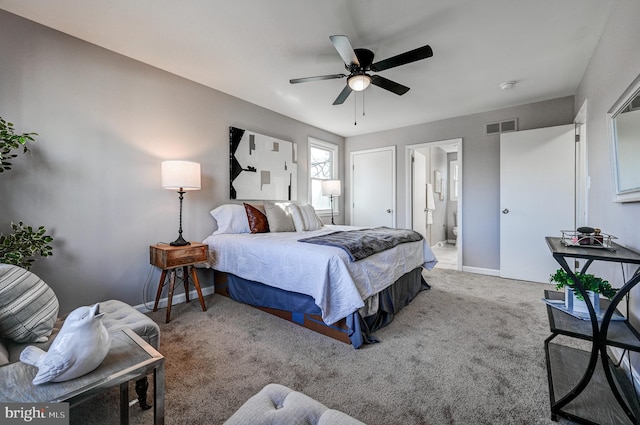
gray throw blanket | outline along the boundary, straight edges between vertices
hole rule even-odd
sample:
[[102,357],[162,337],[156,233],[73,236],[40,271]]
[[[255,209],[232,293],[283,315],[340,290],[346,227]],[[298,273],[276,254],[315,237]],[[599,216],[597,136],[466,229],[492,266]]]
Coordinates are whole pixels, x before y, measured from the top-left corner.
[[344,250],[349,254],[351,261],[356,261],[367,257],[374,254],[394,247],[403,243],[419,241],[423,239],[422,235],[412,230],[404,229],[396,229],[385,227],[343,231],[339,231],[324,235],[301,239],[298,241],[303,242],[338,247]]

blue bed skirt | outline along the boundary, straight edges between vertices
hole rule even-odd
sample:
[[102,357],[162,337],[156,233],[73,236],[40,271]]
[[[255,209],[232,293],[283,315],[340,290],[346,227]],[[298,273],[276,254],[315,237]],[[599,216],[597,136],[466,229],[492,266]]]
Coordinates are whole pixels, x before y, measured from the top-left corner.
[[[356,310],[343,320],[331,325],[326,325],[320,318],[321,312],[311,296],[284,290],[241,278],[232,274],[227,274],[226,283],[221,284],[227,287],[221,289],[216,282],[216,291],[227,294],[234,300],[257,307],[272,309],[288,313],[287,318],[293,322],[316,330],[320,327],[326,327],[332,333],[338,332],[347,336],[354,348],[359,348],[366,343],[374,343],[380,341],[372,334],[377,330],[387,326],[398,312],[412,301],[419,292],[431,288],[422,276],[421,266],[404,275],[394,283],[379,293],[379,308],[377,313],[363,318]],[[310,321],[312,326],[307,326]]]

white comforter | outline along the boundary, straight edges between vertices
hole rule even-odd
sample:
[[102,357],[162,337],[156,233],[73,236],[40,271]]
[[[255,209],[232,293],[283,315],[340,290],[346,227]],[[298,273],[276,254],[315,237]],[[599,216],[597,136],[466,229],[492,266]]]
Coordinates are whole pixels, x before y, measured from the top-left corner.
[[351,262],[347,253],[340,248],[297,242],[298,239],[344,230],[356,229],[360,227],[326,225],[318,231],[250,234],[222,234],[210,236],[202,242],[208,244],[213,252],[212,267],[217,270],[234,274],[243,278],[287,290],[311,296],[322,311],[322,317],[325,323],[332,324],[364,306],[364,300],[384,289],[406,273],[420,266],[430,270],[438,262],[426,241],[405,243],[355,262]]

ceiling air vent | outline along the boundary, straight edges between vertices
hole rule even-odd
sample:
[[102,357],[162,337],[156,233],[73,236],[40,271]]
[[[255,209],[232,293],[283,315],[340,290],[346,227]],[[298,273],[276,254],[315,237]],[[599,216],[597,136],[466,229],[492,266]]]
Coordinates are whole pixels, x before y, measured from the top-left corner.
[[491,135],[500,133],[517,131],[517,119],[511,119],[505,121],[485,124],[485,135]]

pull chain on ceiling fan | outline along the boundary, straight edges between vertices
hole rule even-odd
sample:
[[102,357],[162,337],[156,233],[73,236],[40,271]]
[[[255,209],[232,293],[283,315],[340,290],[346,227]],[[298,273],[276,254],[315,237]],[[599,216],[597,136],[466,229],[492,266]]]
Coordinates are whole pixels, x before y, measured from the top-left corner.
[[367,72],[380,72],[392,68],[428,58],[433,56],[433,52],[430,46],[426,45],[410,51],[373,63],[374,54],[371,50],[360,48],[354,50],[347,36],[341,35],[334,35],[329,38],[342,59],[349,74],[335,74],[293,79],[289,80],[291,84],[323,80],[347,78],[347,83],[332,105],[338,105],[343,103],[353,91],[363,91],[371,84],[392,92],[398,95],[404,95],[410,88],[379,75],[371,75]]
[[[357,92],[356,94],[356,98],[354,102],[354,125],[357,125]],[[362,115],[364,118],[365,114],[365,94],[363,90],[362,92]]]

